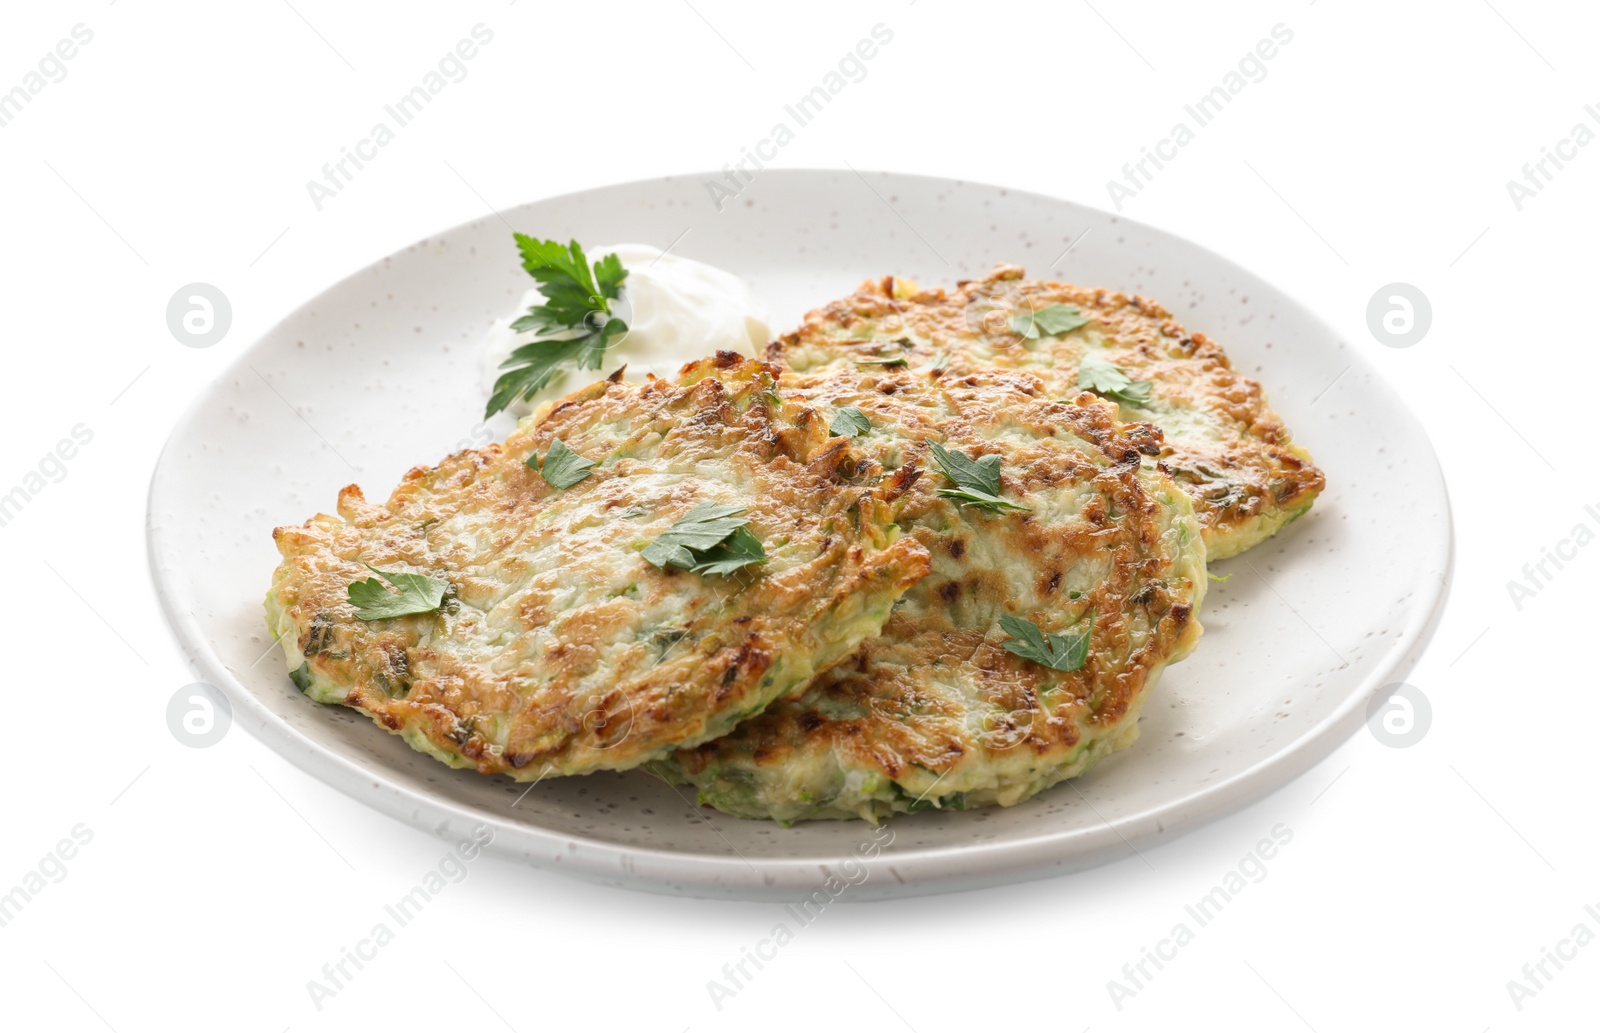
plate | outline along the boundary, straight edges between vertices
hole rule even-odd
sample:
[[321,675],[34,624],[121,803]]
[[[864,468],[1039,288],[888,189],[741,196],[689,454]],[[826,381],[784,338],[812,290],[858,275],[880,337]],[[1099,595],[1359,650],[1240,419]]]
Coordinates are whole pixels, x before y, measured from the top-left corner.
[[[147,521],[151,566],[163,609],[194,668],[228,695],[237,721],[313,776],[403,821],[453,840],[486,823],[497,851],[533,864],[612,884],[706,896],[798,900],[837,876],[860,899],[973,887],[1082,869],[1171,837],[1268,794],[1313,766],[1363,723],[1369,702],[1405,676],[1435,627],[1449,575],[1452,530],[1444,483],[1426,434],[1397,393],[1323,322],[1255,275],[1186,240],[1091,208],[1015,190],[911,175],[767,169],[719,210],[700,175],[623,184],[528,204],[430,237],[355,274],[307,303],[243,353],[180,421],[154,470]],[[1220,340],[1237,368],[1264,382],[1274,405],[1326,472],[1329,488],[1309,514],[1272,541],[1216,568],[1235,577],[1211,587],[1201,618],[1206,634],[1194,657],[1169,669],[1145,707],[1139,742],[1089,772],[1015,808],[900,816],[878,832],[861,822],[777,823],[739,820],[694,807],[689,793],[637,772],[552,780],[533,787],[445,768],[350,710],[311,704],[293,688],[263,622],[261,601],[278,558],[270,531],[333,508],[337,490],[352,481],[382,500],[409,467],[504,436],[512,421],[480,422],[479,342],[488,325],[514,306],[530,282],[517,264],[510,227],[549,238],[652,243],[746,276],[770,305],[778,328],[869,278],[892,273],[932,286],[977,276],[1001,260],[1026,265],[1029,274],[1145,294],[1163,302],[1189,328]]]

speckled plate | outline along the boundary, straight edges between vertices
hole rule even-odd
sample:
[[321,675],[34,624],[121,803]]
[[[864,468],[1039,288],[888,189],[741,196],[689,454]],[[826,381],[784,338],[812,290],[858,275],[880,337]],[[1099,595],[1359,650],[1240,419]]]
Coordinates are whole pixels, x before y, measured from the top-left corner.
[[[633,183],[537,202],[445,232],[373,264],[309,302],[245,352],[180,421],[154,472],[148,515],[151,565],[166,614],[201,677],[226,691],[238,720],[293,762],[340,790],[431,833],[458,838],[481,821],[495,828],[494,848],[529,863],[609,883],[707,896],[796,898],[820,887],[831,872],[847,875],[857,898],[922,893],[1070,872],[1124,854],[1254,801],[1307,770],[1363,723],[1367,701],[1405,675],[1432,633],[1448,577],[1452,538],[1445,487],[1425,433],[1399,396],[1323,322],[1256,276],[1190,242],[1089,208],[1013,190],[916,176],[767,170],[719,212],[700,176]],[[1145,710],[1140,741],[1079,779],[1014,808],[901,816],[877,836],[865,823],[810,823],[788,828],[701,811],[675,789],[640,773],[551,780],[533,788],[445,768],[351,711],[311,704],[292,687],[263,624],[261,600],[277,559],[270,530],[332,508],[339,488],[354,481],[381,500],[409,467],[504,435],[511,421],[482,424],[478,346],[486,327],[514,305],[529,282],[514,260],[509,226],[548,237],[649,242],[737,272],[754,283],[782,327],[869,277],[894,272],[933,286],[980,274],[999,261],[1023,263],[1031,275],[1148,294],[1224,345],[1238,368],[1265,382],[1272,401],[1327,473],[1329,487],[1310,514],[1275,540],[1218,568],[1239,575],[1212,587],[1201,616],[1207,633],[1194,657],[1168,671]]]

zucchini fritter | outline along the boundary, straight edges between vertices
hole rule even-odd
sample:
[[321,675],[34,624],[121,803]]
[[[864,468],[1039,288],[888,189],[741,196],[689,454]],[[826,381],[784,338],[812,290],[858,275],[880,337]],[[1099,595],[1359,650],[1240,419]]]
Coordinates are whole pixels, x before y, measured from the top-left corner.
[[[927,551],[893,527],[894,509],[879,493],[841,477],[861,462],[850,443],[830,436],[812,413],[777,396],[772,367],[723,353],[686,367],[678,380],[628,384],[615,377],[574,393],[500,443],[456,453],[435,467],[412,469],[384,506],[369,504],[354,485],[341,491],[338,512],[274,532],[283,559],[267,599],[269,623],[286,648],[295,680],[312,699],[360,708],[416,748],[448,764],[523,780],[628,767],[723,734],[878,633],[897,597],[929,570]],[[723,576],[652,564],[640,552],[677,520],[706,502],[739,509],[765,550],[765,562]],[[347,586],[370,575],[368,565],[385,572],[417,573],[449,582],[444,607],[424,614],[363,622],[346,599]],[[524,460],[548,454],[554,438],[595,464],[592,475],[565,489],[554,488]]]
[[[1162,306],[1140,297],[1025,278],[1020,266],[999,265],[984,279],[960,282],[954,291],[924,290],[892,277],[864,283],[856,293],[808,314],[801,328],[769,345],[768,359],[804,373],[830,363],[889,357],[906,359],[912,366],[942,362],[952,374],[986,368],[1018,369],[1040,377],[1050,398],[1070,398],[1078,394],[1080,365],[1088,355],[1112,364],[1133,381],[1149,382],[1147,402],[1120,401],[1123,420],[1151,422],[1163,429],[1166,444],[1159,458],[1174,480],[1192,497],[1212,561],[1233,556],[1262,541],[1308,510],[1324,485],[1324,478],[1267,403],[1260,383],[1234,372],[1222,348],[1202,334],[1187,332]],[[1058,304],[1075,310],[1083,325],[1052,334],[1048,322],[1029,315]]]
[[[858,408],[871,426],[854,441],[869,459],[857,476],[880,479],[887,495],[900,495],[899,523],[933,556],[931,573],[907,592],[882,632],[799,694],[779,701],[723,738],[677,753],[658,770],[698,787],[700,801],[737,816],[793,820],[860,817],[874,822],[894,812],[1020,802],[1134,741],[1141,704],[1165,666],[1189,653],[1201,632],[1196,616],[1206,585],[1204,545],[1189,497],[1147,459],[1162,450],[1160,430],[1145,424],[1119,426],[1116,408],[1084,392],[1059,403],[1032,372],[993,370],[964,372],[836,365],[806,376],[785,375],[784,392],[814,408],[826,424],[844,407]],[[1000,456],[1001,498],[1026,510],[982,507],[939,495],[950,487],[930,443],[973,459]],[[1008,615],[1034,622],[1046,634],[1090,633],[1086,660],[1077,670],[1062,670],[1009,653],[1000,620]]]

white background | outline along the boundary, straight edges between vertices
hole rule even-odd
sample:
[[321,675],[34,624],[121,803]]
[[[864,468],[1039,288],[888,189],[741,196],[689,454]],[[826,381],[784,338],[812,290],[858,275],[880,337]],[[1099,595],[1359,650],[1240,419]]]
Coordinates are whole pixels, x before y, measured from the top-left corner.
[[[1569,1030],[1596,1013],[1600,944],[1586,947],[1518,1010],[1505,985],[1582,922],[1600,935],[1592,755],[1600,692],[1582,657],[1595,637],[1585,584],[1600,574],[1600,549],[1585,550],[1518,611],[1505,586],[1600,504],[1592,457],[1595,236],[1600,147],[1588,146],[1518,211],[1505,186],[1600,104],[1592,57],[1596,12],[1554,3],[1140,3],[960,4],[946,2],[557,4],[151,3],[11,5],[0,33],[0,90],[10,89],[80,22],[94,38],[0,135],[0,279],[6,324],[0,493],[19,483],[77,423],[95,437],[1,534],[9,647],[0,891],[23,879],[80,822],[94,838],[0,934],[0,1024],[12,1029],[660,1029],[1292,1029]],[[1409,679],[1432,700],[1433,726],[1417,746],[1391,750],[1364,730],[1311,773],[1243,812],[1137,857],[1073,876],[966,894],[832,907],[719,1012],[705,986],[783,917],[776,905],[677,899],[609,889],[483,857],[319,1012],[306,990],[447,848],[309,779],[238,729],[210,750],[185,748],[166,729],[166,700],[191,678],[168,635],[144,571],[144,493],[153,462],[179,411],[266,328],[338,278],[433,231],[527,200],[618,181],[716,168],[740,155],[879,21],[895,33],[868,72],[782,153],[782,164],[907,171],[1006,184],[1109,208],[1106,185],[1280,22],[1294,34],[1267,70],[1124,210],[1222,252],[1302,298],[1385,370],[1431,430],[1452,490],[1458,541],[1454,590],[1432,651]],[[304,186],[480,21],[495,33],[468,74],[319,213]],[[1119,1011],[1105,988],[1279,822],[1294,838],[1236,901]],[[167,298],[193,280],[217,284],[233,301],[233,329],[211,349],[181,348],[164,323]],[[1365,329],[1367,299],[1391,281],[1414,283],[1432,300],[1433,329],[1412,349],[1382,348]]]

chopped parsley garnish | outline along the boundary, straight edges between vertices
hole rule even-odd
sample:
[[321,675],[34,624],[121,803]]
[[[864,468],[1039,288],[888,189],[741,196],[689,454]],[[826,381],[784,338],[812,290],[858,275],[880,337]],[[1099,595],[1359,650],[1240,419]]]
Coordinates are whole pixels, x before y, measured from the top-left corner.
[[872,428],[868,418],[860,408],[852,406],[841,407],[834,416],[829,427],[830,434],[839,436],[854,437],[867,433]]
[[749,565],[764,563],[767,559],[763,544],[747,526],[741,526],[719,545],[696,553],[696,562],[689,570],[704,575],[725,575]]
[[1035,311],[1031,310],[1020,312],[1010,318],[1009,323],[1012,330],[1027,339],[1036,339],[1042,335],[1057,335],[1069,332],[1088,324],[1091,320],[1081,315],[1077,307],[1069,305],[1053,304]]
[[878,366],[887,368],[892,367],[904,367],[908,365],[908,360],[902,356],[900,357],[877,358],[871,359],[857,360],[856,365],[861,366]]
[[1029,508],[1000,498],[1001,483],[1000,476],[1001,458],[997,455],[991,454],[975,460],[960,452],[951,452],[936,442],[928,442],[942,468],[943,474],[957,487],[938,489],[938,496],[953,499],[964,505],[974,505],[997,512],[1004,509],[1024,510]]
[[745,566],[766,562],[766,556],[762,542],[748,528],[740,507],[701,502],[645,547],[642,554],[647,561],[659,567],[674,566],[705,575],[726,575]]
[[1152,381],[1135,381],[1118,367],[1102,358],[1092,355],[1085,355],[1079,366],[1078,385],[1080,389],[1092,391],[1103,396],[1134,407],[1143,407],[1149,404],[1151,395]]
[[1076,671],[1086,663],[1095,617],[1091,611],[1087,626],[1080,632],[1074,632],[1064,635],[1045,633],[1033,622],[1008,615],[1000,617],[1000,627],[1013,638],[1001,644],[1005,650],[1024,659],[1033,661],[1054,670],[1066,672]]
[[511,324],[516,332],[537,332],[541,338],[516,348],[502,364],[503,373],[496,382],[486,410],[486,417],[503,410],[515,400],[525,400],[544,387],[563,366],[573,365],[581,369],[600,369],[608,345],[627,331],[626,323],[612,314],[610,302],[619,296],[621,285],[628,273],[614,253],[590,265],[581,247],[575,240],[564,246],[555,241],[543,241],[521,234],[514,234],[526,271],[539,282],[545,301]]
[[369,565],[367,567],[399,592],[391,592],[376,577],[354,582],[348,586],[348,603],[356,609],[355,616],[364,621],[370,621],[428,613],[438,610],[451,586],[449,582],[419,574],[385,572]]
[[525,462],[525,466],[538,469],[544,480],[557,489],[564,489],[572,486],[591,476],[591,470],[597,464],[572,451],[558,438],[554,438],[541,466],[536,453],[531,454]]

